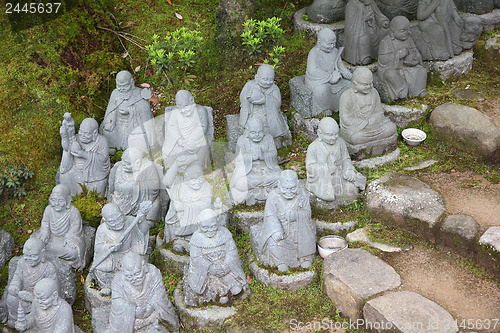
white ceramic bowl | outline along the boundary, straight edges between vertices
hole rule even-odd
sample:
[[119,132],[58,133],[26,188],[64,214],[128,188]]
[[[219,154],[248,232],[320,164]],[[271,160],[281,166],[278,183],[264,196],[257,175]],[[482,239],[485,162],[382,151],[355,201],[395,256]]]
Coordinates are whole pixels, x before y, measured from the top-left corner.
[[426,139],[426,133],[421,130],[414,128],[408,128],[402,131],[402,135],[407,145],[412,146],[417,146]]
[[330,254],[344,249],[348,247],[348,243],[343,237],[335,235],[330,235],[322,237],[318,240],[317,245],[319,254],[322,258],[326,258]]

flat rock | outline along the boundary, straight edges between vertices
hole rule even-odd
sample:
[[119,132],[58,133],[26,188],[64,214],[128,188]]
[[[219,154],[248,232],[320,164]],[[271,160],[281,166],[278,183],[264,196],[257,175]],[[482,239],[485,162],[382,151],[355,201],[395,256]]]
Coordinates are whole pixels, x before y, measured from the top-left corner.
[[379,167],[387,164],[392,163],[397,160],[400,156],[400,148],[396,148],[394,151],[387,153],[384,155],[365,159],[358,161],[352,161],[354,166],[359,169],[360,168],[362,168],[375,169]]
[[298,134],[303,134],[308,140],[313,141],[317,138],[317,129],[319,125],[320,119],[316,118],[305,118],[299,113],[297,112],[293,114],[292,122],[294,129]]
[[2,269],[5,265],[6,261],[9,259],[12,254],[14,244],[14,240],[12,236],[4,230],[0,228],[0,269]]
[[380,250],[384,252],[400,252],[403,250],[401,247],[395,246],[388,244],[373,241],[369,238],[368,231],[370,229],[370,225],[366,227],[357,229],[354,231],[346,235],[346,239],[349,243],[356,242],[362,242],[370,246]]
[[460,99],[465,99],[476,100],[481,101],[485,99],[483,94],[475,91],[476,90],[470,89],[457,89],[452,92],[452,94],[455,98]]
[[426,298],[414,292],[406,291],[392,293],[375,298],[367,302],[363,309],[363,313],[366,327],[373,327],[373,332],[386,332],[390,330],[391,332],[414,333],[426,332],[439,333],[454,333],[459,331],[456,323],[450,313],[437,304]]
[[466,74],[472,69],[473,57],[473,51],[465,51],[445,61],[435,61],[429,62],[430,66],[430,69],[436,71],[440,76],[441,80],[445,81],[452,77],[457,77],[462,76]]
[[432,130],[440,140],[445,141],[449,144],[460,150],[464,150],[484,159],[491,160],[500,160],[500,129],[495,123],[493,119],[477,110],[470,107],[448,103],[439,106],[433,110],[430,119],[432,126]]
[[472,216],[463,214],[449,215],[443,222],[441,228],[445,231],[459,236],[469,241],[473,239],[477,234],[479,232],[480,226],[474,219]]
[[432,159],[430,160],[425,160],[413,166],[409,167],[405,167],[404,170],[413,171],[420,170],[428,167],[438,162],[437,160]]
[[490,227],[481,237],[479,241],[481,245],[490,247],[494,249],[495,251],[500,252],[500,226],[495,226],[497,227]]
[[357,225],[358,221],[336,222],[335,223],[316,220],[315,220],[318,232],[324,231],[328,231],[333,233],[337,233],[342,230],[348,230],[352,229],[355,225]]
[[401,283],[400,277],[393,268],[377,257],[364,250],[347,248],[347,249],[332,254],[324,259],[323,268],[324,291],[334,303],[335,307],[351,320],[356,320],[361,318],[361,311],[366,301],[376,295],[398,287]]
[[408,108],[398,105],[391,105],[383,104],[384,114],[396,124],[398,128],[406,128],[410,122],[420,120],[426,112],[428,107],[422,104],[422,108]]

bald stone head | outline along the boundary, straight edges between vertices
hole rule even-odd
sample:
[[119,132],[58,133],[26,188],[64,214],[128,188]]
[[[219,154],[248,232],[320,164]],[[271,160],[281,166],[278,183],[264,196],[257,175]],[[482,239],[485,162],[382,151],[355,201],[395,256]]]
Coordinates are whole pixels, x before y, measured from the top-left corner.
[[333,118],[329,117],[325,117],[320,121],[317,132],[319,139],[323,142],[329,145],[332,145],[336,143],[338,136],[339,131],[339,127],[337,123]]
[[38,238],[31,236],[25,243],[23,249],[23,258],[30,267],[35,267],[41,262],[45,262],[45,244]]
[[71,192],[68,186],[64,184],[57,184],[53,189],[49,198],[49,203],[53,209],[59,212],[70,208],[71,200]]
[[97,121],[93,118],[86,118],[82,121],[78,134],[81,142],[85,144],[87,144],[96,140],[98,135],[98,125]]
[[278,181],[279,188],[281,193],[284,198],[289,200],[294,198],[298,192],[298,176],[296,172],[292,170],[286,169],[288,170],[283,170],[280,174]]
[[318,34],[317,43],[321,51],[328,53],[332,52],[336,45],[336,36],[335,32],[328,28],[322,28]]
[[185,90],[179,90],[176,94],[176,106],[180,108],[181,108],[195,104],[194,98],[192,94],[189,91]]
[[133,85],[133,77],[131,73],[125,70],[119,72],[116,77],[116,81],[117,85],[120,84],[130,84],[131,80]]
[[136,172],[140,171],[142,163],[142,160],[144,156],[144,152],[142,150],[132,147],[128,147],[124,152],[122,156],[123,167],[124,171],[129,172]]
[[34,288],[34,294],[37,302],[42,309],[46,310],[58,304],[58,284],[54,279],[50,278],[44,278],[37,283]]
[[207,208],[209,209],[205,209],[201,212],[200,213],[198,217],[198,224],[200,232],[204,234],[206,236],[210,238],[214,237],[216,234],[219,226],[218,225],[218,221],[216,212],[214,210]]
[[259,86],[265,89],[270,88],[274,83],[275,74],[274,70],[272,66],[268,64],[263,64],[258,68],[257,73],[255,77],[257,82]]
[[132,285],[138,289],[142,289],[146,271],[145,270],[145,263],[143,258],[138,254],[136,252],[130,251],[123,256],[122,263],[122,269],[124,274],[126,278]]
[[259,143],[263,138],[265,133],[264,132],[264,125],[263,121],[260,117],[252,116],[247,122],[247,127],[248,135],[251,140],[256,143]]
[[406,17],[402,16],[395,16],[391,21],[389,25],[390,33],[393,37],[399,40],[406,40],[410,35],[410,23],[408,19]]
[[118,231],[123,229],[125,225],[125,217],[120,208],[117,204],[113,203],[107,203],[102,209],[101,213],[103,221],[109,229],[113,230]]
[[373,87],[373,75],[370,69],[363,67],[358,67],[354,72],[352,78],[353,87],[354,91],[363,94],[368,94]]
[[190,188],[194,190],[198,190],[202,187],[204,180],[204,175],[203,170],[201,165],[197,163],[191,163],[186,169],[184,174],[184,178]]

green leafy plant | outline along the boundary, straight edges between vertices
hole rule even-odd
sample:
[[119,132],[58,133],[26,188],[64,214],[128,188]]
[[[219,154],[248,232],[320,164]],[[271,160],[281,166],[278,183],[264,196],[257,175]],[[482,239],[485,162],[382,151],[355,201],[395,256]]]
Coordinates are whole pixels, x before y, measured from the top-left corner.
[[0,195],[2,195],[6,198],[20,198],[26,195],[26,191],[24,185],[27,180],[33,177],[34,171],[28,166],[27,166],[22,162],[16,162],[1,169],[0,170]]
[[95,190],[89,190],[83,183],[79,183],[82,188],[82,192],[74,197],[72,203],[80,212],[83,221],[89,225],[96,228],[100,225],[101,217],[101,212],[102,208],[107,202],[105,198]]
[[[261,54],[264,49],[268,49],[275,44],[282,35],[283,35],[284,31],[280,26],[281,18],[275,17],[271,17],[266,20],[258,21],[259,20],[249,19],[243,23],[244,31],[240,36],[242,39],[242,44],[246,49],[250,55],[255,56]],[[285,49],[281,46],[275,46],[269,55],[274,64],[279,63],[279,57],[283,55]],[[265,63],[269,62],[268,59]]]

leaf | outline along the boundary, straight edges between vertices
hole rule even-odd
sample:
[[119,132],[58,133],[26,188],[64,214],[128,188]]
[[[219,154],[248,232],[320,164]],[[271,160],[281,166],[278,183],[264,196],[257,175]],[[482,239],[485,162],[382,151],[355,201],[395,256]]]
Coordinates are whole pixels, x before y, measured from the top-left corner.
[[127,52],[124,53],[120,56],[123,58],[127,58],[125,57],[129,56],[129,53]]
[[171,0],[167,0],[168,4],[172,5],[172,4]]
[[176,13],[175,12],[175,16],[179,19],[182,20],[183,18],[180,14]]
[[168,284],[171,285],[174,283],[174,279],[173,279],[169,281]]
[[150,88],[151,87],[150,84],[146,83],[141,83],[139,86],[143,88]]
[[85,285],[85,280],[82,274],[80,277],[82,285]]
[[141,66],[137,66],[134,70],[134,72],[138,72],[141,68]]

